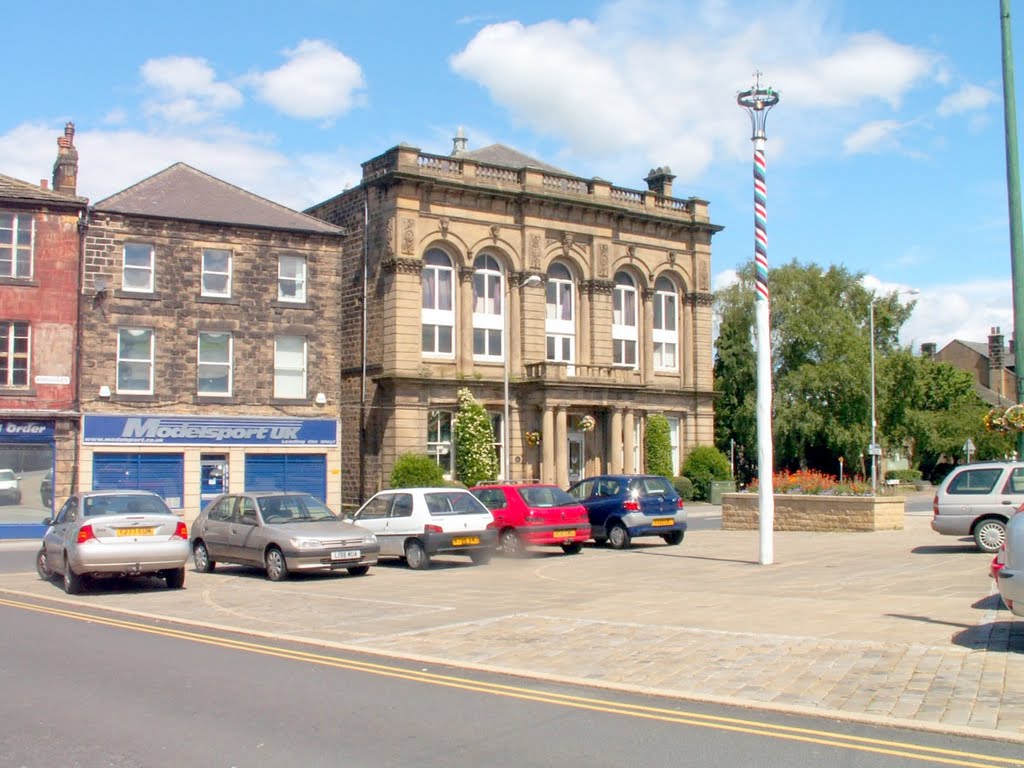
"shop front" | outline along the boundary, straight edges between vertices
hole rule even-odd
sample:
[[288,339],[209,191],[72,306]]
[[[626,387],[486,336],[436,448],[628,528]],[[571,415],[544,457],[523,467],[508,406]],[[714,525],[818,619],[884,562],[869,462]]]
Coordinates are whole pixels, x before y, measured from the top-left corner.
[[263,490],[308,492],[338,510],[340,499],[340,457],[338,453],[338,424],[336,420],[277,417],[201,417],[185,415],[84,415],[82,435],[81,487],[96,489],[146,489],[161,494],[170,507],[191,521],[204,505],[221,492]]
[[56,450],[55,425],[54,420],[32,420],[0,418],[0,538],[40,538],[45,530],[40,521],[51,514],[53,499],[53,477]]

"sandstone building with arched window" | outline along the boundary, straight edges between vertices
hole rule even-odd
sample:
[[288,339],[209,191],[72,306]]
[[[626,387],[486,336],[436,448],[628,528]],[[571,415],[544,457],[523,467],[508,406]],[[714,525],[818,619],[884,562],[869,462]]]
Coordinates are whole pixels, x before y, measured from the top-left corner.
[[722,228],[710,222],[706,200],[672,197],[672,175],[666,167],[649,172],[646,191],[623,188],[602,180],[577,177],[499,144],[471,152],[460,134],[450,155],[433,155],[403,144],[363,164],[361,184],[309,209],[308,213],[346,229],[341,269],[341,455],[343,504],[354,504],[385,485],[396,457],[407,452],[431,454],[449,475],[454,472],[452,430],[457,388],[468,387],[492,415],[501,466],[510,479],[552,481],[564,487],[583,476],[608,471],[643,471],[645,418],[655,412],[668,417],[677,469],[691,447],[713,441],[713,411],[710,268],[712,235]]

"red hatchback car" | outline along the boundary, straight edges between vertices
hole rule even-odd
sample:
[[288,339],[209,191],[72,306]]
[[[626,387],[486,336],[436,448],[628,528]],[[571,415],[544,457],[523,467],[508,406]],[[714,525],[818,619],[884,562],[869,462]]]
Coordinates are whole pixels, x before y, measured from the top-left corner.
[[507,555],[514,556],[522,554],[527,545],[560,545],[566,554],[576,554],[581,551],[583,542],[590,538],[591,532],[587,511],[579,502],[557,486],[544,484],[489,484],[470,488],[471,492],[492,512],[495,527],[499,532],[499,548]]

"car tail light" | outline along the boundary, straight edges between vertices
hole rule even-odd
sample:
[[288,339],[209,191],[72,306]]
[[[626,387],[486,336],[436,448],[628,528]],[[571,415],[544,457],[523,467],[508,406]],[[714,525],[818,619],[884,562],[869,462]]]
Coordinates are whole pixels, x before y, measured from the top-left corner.
[[171,538],[175,538],[188,539],[188,535],[186,523],[180,520],[177,524],[176,529]]
[[89,541],[98,540],[94,532],[91,524],[85,524],[79,530],[77,536],[77,543],[82,544]]
[[684,507],[684,501],[682,497],[679,497],[677,504],[678,509],[683,509]]
[[441,526],[429,524],[425,524],[424,527],[424,534],[437,533],[443,533],[443,530]]
[[936,493],[933,498],[933,516],[939,515],[938,494]]
[[638,511],[640,508],[639,502],[636,500],[627,500],[623,502],[623,509],[629,511]]

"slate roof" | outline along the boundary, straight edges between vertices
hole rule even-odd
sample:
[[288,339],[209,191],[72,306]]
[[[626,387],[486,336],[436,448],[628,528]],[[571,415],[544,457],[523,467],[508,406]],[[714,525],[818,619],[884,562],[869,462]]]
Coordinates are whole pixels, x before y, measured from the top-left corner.
[[529,167],[569,176],[576,175],[529,156],[503,144],[497,143],[476,150],[456,152],[455,156],[461,158],[468,158],[480,163],[519,169]]
[[325,234],[343,234],[343,229],[261,197],[179,162],[93,205],[96,211],[273,229],[280,229]]
[[0,173],[0,200],[6,200],[23,202],[71,204],[83,206],[88,203],[88,198],[80,197],[58,192],[48,189],[43,189],[37,184],[32,184]]
[[[989,350],[987,342],[974,342],[957,339],[953,340],[969,348],[985,360],[989,360]],[[1013,352],[1008,351],[1004,351],[1003,358],[1003,364],[1005,368],[1015,369],[1015,356]]]

